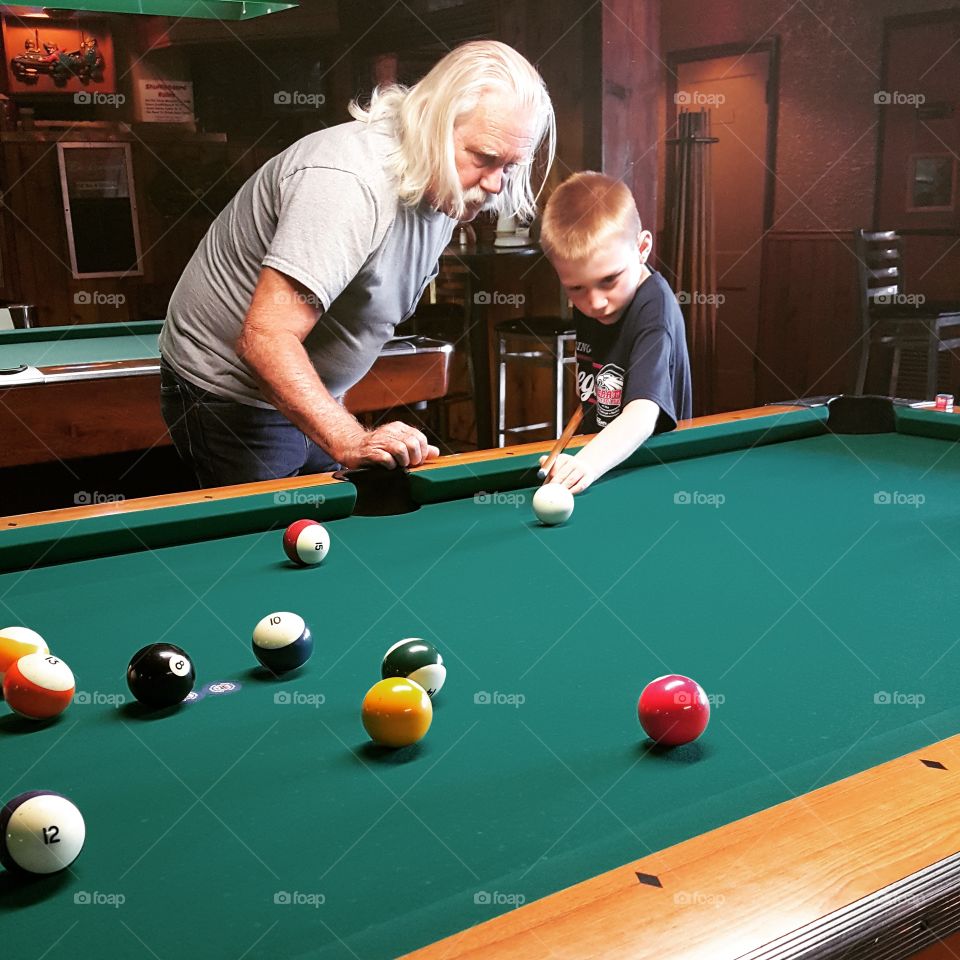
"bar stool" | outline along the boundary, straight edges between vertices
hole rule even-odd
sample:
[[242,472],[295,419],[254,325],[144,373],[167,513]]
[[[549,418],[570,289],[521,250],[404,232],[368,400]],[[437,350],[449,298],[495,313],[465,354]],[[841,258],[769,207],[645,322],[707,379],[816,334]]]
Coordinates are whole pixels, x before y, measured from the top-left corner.
[[[497,443],[499,448],[505,446],[507,436],[552,427],[555,437],[560,437],[564,424],[564,369],[568,366],[576,366],[576,332],[570,321],[559,317],[531,317],[503,322],[496,325],[499,387],[498,394],[498,422]],[[553,420],[507,427],[506,422],[506,395],[507,365],[512,362],[524,362],[542,366],[552,366],[554,370],[555,403]],[[508,349],[508,342],[519,345],[519,349]],[[568,351],[568,343],[573,349]]]

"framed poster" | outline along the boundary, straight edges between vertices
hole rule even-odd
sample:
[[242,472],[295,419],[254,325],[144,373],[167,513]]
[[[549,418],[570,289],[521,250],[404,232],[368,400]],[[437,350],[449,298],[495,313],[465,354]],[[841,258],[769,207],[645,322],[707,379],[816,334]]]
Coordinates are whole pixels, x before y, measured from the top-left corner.
[[57,144],[65,219],[72,275],[76,279],[142,275],[142,256],[129,143],[109,143],[78,142]]
[[106,22],[101,20],[61,21],[53,19],[24,19],[7,16],[3,18],[3,42],[7,58],[8,89],[10,93],[76,93],[84,91],[100,93],[114,93],[116,89],[116,72],[112,36]]
[[910,156],[908,164],[908,188],[906,208],[908,212],[939,212],[954,210],[955,180],[955,161],[952,155],[946,154],[915,154]]

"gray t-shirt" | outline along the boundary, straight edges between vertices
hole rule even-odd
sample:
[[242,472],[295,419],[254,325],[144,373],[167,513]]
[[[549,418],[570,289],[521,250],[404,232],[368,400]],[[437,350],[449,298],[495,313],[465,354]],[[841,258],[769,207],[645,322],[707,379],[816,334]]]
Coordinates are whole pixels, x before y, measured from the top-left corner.
[[235,347],[263,265],[271,267],[302,283],[317,299],[324,313],[303,343],[324,385],[339,398],[369,370],[397,324],[411,316],[427,284],[437,274],[439,257],[450,239],[456,222],[423,203],[415,209],[400,203],[385,158],[396,142],[383,126],[351,122],[308,135],[266,163],[244,186],[214,221],[186,268],[172,296],[160,338],[160,353],[182,377],[219,396],[251,405],[269,407],[248,367],[237,358]]

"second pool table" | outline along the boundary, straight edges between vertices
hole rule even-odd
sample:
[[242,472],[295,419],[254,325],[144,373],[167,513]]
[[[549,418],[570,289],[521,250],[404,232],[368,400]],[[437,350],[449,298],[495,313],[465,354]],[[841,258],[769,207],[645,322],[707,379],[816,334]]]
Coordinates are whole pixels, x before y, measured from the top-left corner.
[[[159,391],[160,358],[158,344],[161,320],[124,323],[76,325],[0,331],[0,469],[167,446],[171,441],[160,414]],[[447,393],[452,345],[422,337],[400,337],[387,343],[371,371],[346,394],[346,406],[357,414],[436,399]]]
[[[365,477],[273,483],[1,521],[0,618],[37,628],[78,675],[78,699],[56,723],[38,727],[9,715],[0,719],[3,800],[28,789],[56,789],[75,799],[88,821],[87,847],[70,872],[30,882],[0,874],[0,928],[10,957],[386,958],[420,950],[422,958],[907,957],[957,929],[960,836],[960,704],[957,699],[959,596],[952,590],[960,548],[960,416],[847,400],[811,409],[774,408],[700,421],[653,440],[626,465],[581,496],[567,525],[543,529],[529,512],[539,445],[454,458],[395,478],[400,512],[378,517],[387,500],[364,503]],[[425,740],[396,753],[370,745],[359,722],[359,705],[389,644],[404,636],[425,636],[443,651],[450,673]],[[698,742],[671,751],[651,746],[636,723],[636,698],[647,680],[669,671],[693,675],[713,699],[712,723]],[[128,659],[142,644],[163,639],[187,647],[199,667],[198,699],[157,715],[130,702],[122,677]],[[248,645],[253,624],[275,609],[299,611],[313,627],[318,648],[306,668],[279,681],[257,669]],[[283,560],[279,530],[304,514],[327,523],[333,547],[320,568],[296,569]]]

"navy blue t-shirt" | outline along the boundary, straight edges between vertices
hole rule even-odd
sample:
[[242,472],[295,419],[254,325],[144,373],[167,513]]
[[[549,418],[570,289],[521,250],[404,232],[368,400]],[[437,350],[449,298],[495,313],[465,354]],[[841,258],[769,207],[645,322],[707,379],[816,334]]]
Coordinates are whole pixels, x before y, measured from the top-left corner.
[[587,434],[597,432],[615,419],[626,405],[636,399],[650,400],[661,408],[654,433],[666,432],[675,428],[678,420],[692,417],[691,377],[683,316],[671,288],[657,271],[651,271],[651,275],[639,287],[633,299],[615,324],[605,325],[575,310],[577,337],[578,387],[585,414],[580,432]]

